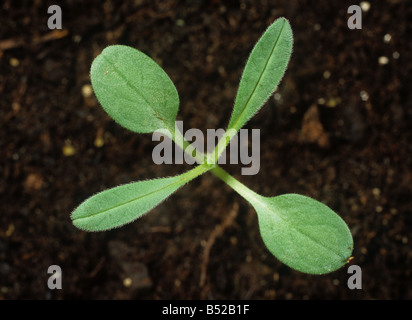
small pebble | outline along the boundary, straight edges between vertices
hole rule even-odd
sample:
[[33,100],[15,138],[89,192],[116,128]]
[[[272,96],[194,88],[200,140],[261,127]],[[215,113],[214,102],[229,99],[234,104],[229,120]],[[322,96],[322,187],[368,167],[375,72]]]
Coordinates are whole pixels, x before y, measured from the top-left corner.
[[17,102],[13,102],[12,105],[12,109],[14,112],[18,112],[20,109],[20,104]]
[[378,61],[380,65],[385,65],[389,63],[389,59],[385,56],[380,56],[382,57],[379,57]]
[[176,21],[176,25],[180,27],[186,26],[185,25],[185,21],[182,19],[177,19]]
[[94,141],[94,146],[98,148],[99,148],[103,147],[104,143],[104,140],[102,136],[97,136]]
[[91,96],[92,96],[93,92],[92,86],[90,84],[86,84],[82,86],[82,93],[83,97],[87,98]]
[[20,65],[20,61],[16,58],[11,58],[9,61],[10,65],[13,67],[18,67]]
[[123,285],[128,288],[129,287],[132,285],[132,279],[128,277],[123,280]]
[[394,51],[392,55],[394,59],[399,59],[400,55],[399,52],[395,51],[395,53]]
[[73,40],[75,43],[79,43],[81,40],[82,39],[81,35],[74,35],[73,38]]
[[362,1],[360,4],[360,6],[363,12],[367,12],[369,11],[371,6],[370,2],[366,1]]
[[377,197],[380,196],[381,192],[379,188],[373,188],[372,190],[372,194]]
[[390,42],[392,37],[391,36],[390,34],[385,34],[383,38],[383,40],[385,43],[389,43]]
[[12,224],[10,224],[4,234],[5,234],[6,237],[10,237],[13,233],[15,229],[15,226]]
[[274,94],[274,98],[276,101],[280,101],[282,97],[280,93],[279,94],[278,92]]
[[368,101],[369,97],[369,95],[366,91],[362,90],[360,93],[361,100],[364,101]]
[[66,142],[62,149],[62,152],[64,156],[68,157],[73,156],[76,152],[75,148],[72,146],[70,142]]

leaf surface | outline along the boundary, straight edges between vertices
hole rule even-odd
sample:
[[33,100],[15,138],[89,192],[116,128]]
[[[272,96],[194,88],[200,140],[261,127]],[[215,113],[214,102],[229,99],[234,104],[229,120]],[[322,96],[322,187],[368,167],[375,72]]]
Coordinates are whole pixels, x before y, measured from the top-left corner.
[[189,181],[208,170],[208,166],[199,166],[189,171],[173,177],[161,178],[130,183],[105,190],[89,198],[79,205],[74,211],[71,216],[72,222],[77,228],[88,231],[103,231],[119,227],[131,222],[140,217],[152,209]]
[[294,194],[287,194],[269,198],[263,197],[251,202],[258,214],[260,233],[265,244],[271,253],[281,261],[293,269],[310,274],[325,274],[336,270],[343,266],[351,255],[353,248],[353,239],[349,229],[346,224],[336,213],[323,203],[302,195]]
[[90,72],[92,87],[103,109],[120,125],[132,131],[139,133],[148,133],[163,129],[173,131],[179,104],[178,92],[170,78],[158,64],[145,54],[131,47],[120,45],[114,45],[106,48],[93,61]]
[[237,131],[258,111],[275,90],[282,78],[285,72],[292,52],[293,42],[293,34],[288,20],[284,18],[279,18],[272,24],[268,28],[256,44],[252,51],[244,69],[238,90],[232,114],[228,128],[233,128]]

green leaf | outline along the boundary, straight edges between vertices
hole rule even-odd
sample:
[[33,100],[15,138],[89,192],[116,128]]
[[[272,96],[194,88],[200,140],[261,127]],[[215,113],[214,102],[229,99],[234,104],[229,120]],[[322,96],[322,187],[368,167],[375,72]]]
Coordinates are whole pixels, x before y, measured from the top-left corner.
[[74,211],[71,216],[74,225],[80,229],[88,231],[102,231],[112,229],[127,224],[140,217],[155,207],[190,180],[207,171],[210,167],[206,165],[201,165],[183,174],[172,177],[141,181],[118,186],[114,188],[103,191],[89,198],[79,205]]
[[256,210],[258,217],[260,232],[263,240],[270,252],[281,261],[293,269],[310,274],[322,274],[331,272],[343,266],[351,255],[353,248],[353,241],[351,233],[346,224],[337,214],[324,204],[311,198],[296,194],[287,194],[274,197],[265,197],[258,194],[248,188],[220,167],[216,166],[210,171],[215,175],[230,186],[250,203]]
[[241,79],[230,122],[228,128],[233,128],[237,131],[260,109],[274,91],[285,73],[291,55],[293,44],[293,34],[289,22],[284,18],[279,18],[273,24],[269,26],[253,49],[247,62]]
[[140,133],[149,133],[161,129],[166,129],[174,133],[174,125],[179,105],[179,99],[177,91],[172,81],[161,67],[145,54],[131,47],[119,45],[106,47],[95,59],[92,64],[90,73],[92,86],[99,101],[106,112],[120,125],[132,131]]
[[337,214],[324,204],[311,198],[296,194],[287,194],[269,198],[255,195],[251,202],[258,214],[259,226],[262,238],[269,251],[281,261],[293,269],[310,274],[322,274],[334,271],[343,266],[351,255],[353,248],[353,241],[351,233],[346,224]]

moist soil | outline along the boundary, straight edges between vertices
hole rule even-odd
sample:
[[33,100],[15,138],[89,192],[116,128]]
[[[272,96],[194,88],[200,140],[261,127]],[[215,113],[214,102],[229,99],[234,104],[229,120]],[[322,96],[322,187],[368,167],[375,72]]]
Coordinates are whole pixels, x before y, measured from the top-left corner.
[[[62,29],[50,30],[47,26],[49,1],[4,0],[0,9],[0,299],[411,299],[411,226],[412,142],[411,58],[412,8],[408,2],[399,0],[374,1],[362,12],[362,29],[350,30],[347,25],[349,1],[200,1],[114,1],[65,1],[62,5]],[[89,233],[75,229],[69,215],[86,198],[102,190],[133,181],[176,175],[190,169],[191,165],[155,165],[151,154],[156,143],[149,134],[135,134],[119,126],[105,114],[90,89],[89,69],[94,58],[109,44],[123,44],[137,48],[150,56],[164,68],[175,84],[180,96],[179,120],[184,120],[184,128],[213,129],[227,126],[242,71],[251,49],[268,25],[281,16],[288,18],[294,31],[294,48],[289,67],[275,94],[244,128],[260,130],[260,172],[252,176],[241,175],[241,165],[222,165],[225,169],[253,190],[267,197],[287,193],[300,193],[324,202],[346,221],[354,237],[353,260],[333,273],[319,276],[303,274],[287,267],[270,254],[261,240],[255,211],[245,200],[210,173],[206,173],[181,189],[138,221],[108,232]],[[362,272],[362,289],[348,289],[348,265],[358,265]],[[62,289],[48,289],[48,267],[58,265],[62,272]]]

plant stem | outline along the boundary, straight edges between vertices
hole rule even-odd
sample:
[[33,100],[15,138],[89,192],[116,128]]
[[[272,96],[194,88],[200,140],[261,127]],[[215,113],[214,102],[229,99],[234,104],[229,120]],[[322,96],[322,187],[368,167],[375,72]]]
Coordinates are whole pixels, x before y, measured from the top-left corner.
[[234,129],[232,128],[227,130],[223,136],[219,141],[213,152],[212,156],[215,162],[216,163],[217,163],[220,156],[224,151],[227,147],[231,140],[237,133],[238,132]]
[[215,175],[231,187],[239,194],[252,204],[261,201],[262,196],[254,192],[217,165],[217,162],[220,155],[224,150],[232,137],[236,134],[236,130],[229,130],[220,140],[213,153],[206,155],[197,150],[195,156],[192,155],[193,148],[189,142],[187,141],[179,130],[173,130],[172,140],[189,155],[195,159],[198,164],[200,165],[187,173],[190,176],[189,181],[209,170]]
[[190,177],[189,180],[191,180],[197,176],[202,174],[205,172],[210,170],[212,173],[223,181],[248,201],[252,203],[260,202],[261,196],[250,189],[243,184],[217,165],[218,158],[221,153],[226,147],[231,138],[237,133],[233,130],[228,131],[220,140],[214,152],[206,155],[197,150],[195,156],[192,155],[192,149],[191,144],[187,141],[179,130],[173,130],[172,140],[189,155],[194,158],[199,165],[195,168],[187,173]]
[[181,175],[182,180],[188,182],[199,176],[208,171],[212,169],[215,165],[203,164],[201,164]]
[[218,166],[215,166],[214,168],[209,171],[212,173],[223,181],[249,202],[253,205],[254,203],[259,202],[260,204],[261,200],[262,196],[261,196],[250,189],[236,179],[223,169]]
[[209,171],[219,178],[233,189],[250,203],[253,205],[262,202],[262,196],[261,196],[250,189],[236,179],[226,171],[217,165],[218,158],[237,131],[229,130],[220,140],[213,153],[206,155],[196,150],[195,156],[191,155],[192,151],[191,144],[186,140],[179,130],[172,130],[173,133],[171,137],[173,141],[189,155],[193,157],[196,161],[200,165],[185,174],[189,177],[188,181],[208,171]]
[[[184,151],[184,152],[190,156],[195,159],[198,164],[206,164],[213,165],[218,161],[214,161],[214,160],[210,155],[202,153],[196,149],[194,149],[190,143],[185,139],[181,132],[177,129],[177,130],[170,131],[173,132],[171,139]],[[196,150],[194,157],[193,155],[193,150]]]

